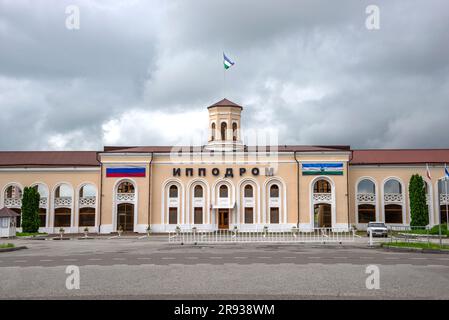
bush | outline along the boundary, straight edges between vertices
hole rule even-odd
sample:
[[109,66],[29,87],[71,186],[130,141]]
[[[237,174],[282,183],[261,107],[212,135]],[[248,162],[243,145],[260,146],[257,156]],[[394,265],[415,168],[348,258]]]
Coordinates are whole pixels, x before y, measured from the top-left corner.
[[414,174],[411,178],[409,185],[409,191],[410,209],[411,219],[410,226],[425,226],[429,224],[428,208],[426,202],[426,196],[423,178],[418,174]]
[[35,188],[31,187],[25,187],[22,200],[22,231],[26,233],[34,233],[38,232],[39,227],[40,223],[39,216],[39,208],[40,196],[38,192]]
[[[433,235],[438,235],[439,233],[439,225],[435,225],[435,226],[431,228],[429,233]],[[449,233],[447,228],[447,224],[441,224],[441,234],[444,235],[448,235],[449,237]]]

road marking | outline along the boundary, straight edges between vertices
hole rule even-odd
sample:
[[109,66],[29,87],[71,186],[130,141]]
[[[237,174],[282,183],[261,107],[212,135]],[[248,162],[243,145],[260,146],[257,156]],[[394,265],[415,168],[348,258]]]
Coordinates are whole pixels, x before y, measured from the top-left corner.
[[49,259],[43,259],[38,261],[43,262],[50,262],[54,260]]
[[92,261],[99,261],[103,259],[98,258],[91,258],[87,260]]
[[349,257],[343,257],[337,256],[339,257],[332,257],[335,259],[346,259]]
[[211,259],[221,259],[224,257],[208,257]]
[[63,259],[63,261],[76,261],[79,259]]
[[264,259],[269,259],[272,257],[268,257],[264,256],[263,257],[259,257],[257,258]]
[[[445,261],[449,260],[449,258],[437,258],[437,260],[441,260]],[[0,262],[1,262],[1,261],[0,260]]]
[[234,257],[234,259],[246,259],[249,257]]
[[19,263],[27,262],[27,260],[14,260],[14,262]]
[[163,257],[160,259],[169,260],[176,259],[173,257]]
[[289,257],[284,257],[282,258],[289,259],[296,259],[296,257],[287,256]]
[[387,257],[384,259],[389,260],[397,260],[401,258],[396,257]]
[[139,257],[136,259],[141,260],[149,260],[152,258],[146,257]]
[[418,257],[411,257],[408,259],[419,260],[424,260],[428,258]]
[[198,257],[186,257],[186,259],[198,259]]
[[321,257],[317,257],[311,256],[313,257],[306,257],[309,259],[321,259]]
[[113,258],[113,260],[115,260],[122,261],[126,259],[124,258]]
[[374,259],[374,257],[360,257],[360,259]]

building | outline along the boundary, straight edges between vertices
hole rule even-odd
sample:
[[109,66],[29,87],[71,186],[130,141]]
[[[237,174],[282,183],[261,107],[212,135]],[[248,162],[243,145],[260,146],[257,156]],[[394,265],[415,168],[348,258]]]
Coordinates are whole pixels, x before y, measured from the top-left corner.
[[[245,145],[240,133],[242,107],[228,100],[224,99],[208,107],[210,136],[204,146],[175,147],[153,146],[104,147],[104,151],[30,152],[0,152],[0,207],[8,207],[20,214],[22,190],[27,185],[37,188],[41,196],[40,209],[41,231],[52,233],[64,228],[66,233],[82,232],[87,226],[91,232],[112,233],[121,227],[124,231],[145,232],[149,224],[153,232],[173,231],[177,227],[213,230],[238,228],[242,231],[260,229],[267,225],[270,230],[289,230],[295,226],[304,229],[323,227],[347,229],[355,225],[362,230],[368,221],[383,221],[390,225],[405,226],[410,224],[408,185],[411,175],[417,173],[425,177],[430,225],[446,221],[449,198],[443,184],[444,163],[449,162],[449,149],[407,150],[353,150],[348,146],[312,146],[282,145],[270,147]],[[428,165],[432,179],[426,177],[426,165]],[[20,216],[16,222],[20,231]]]

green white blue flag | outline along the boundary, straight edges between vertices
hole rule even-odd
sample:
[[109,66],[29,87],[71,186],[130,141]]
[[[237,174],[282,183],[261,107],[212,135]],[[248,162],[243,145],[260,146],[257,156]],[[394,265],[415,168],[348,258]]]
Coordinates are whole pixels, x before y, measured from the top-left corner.
[[224,52],[223,54],[223,58],[224,68],[227,69],[228,69],[235,64],[235,63],[230,60],[225,54]]

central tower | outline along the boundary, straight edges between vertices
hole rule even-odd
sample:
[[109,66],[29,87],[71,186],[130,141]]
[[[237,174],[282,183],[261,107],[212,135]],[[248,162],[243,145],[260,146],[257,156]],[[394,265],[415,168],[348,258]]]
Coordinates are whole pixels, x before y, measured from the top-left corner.
[[243,108],[235,103],[226,99],[224,99],[208,107],[209,117],[209,134],[208,143],[205,149],[219,151],[242,151],[243,147],[240,128],[241,128],[241,112]]

